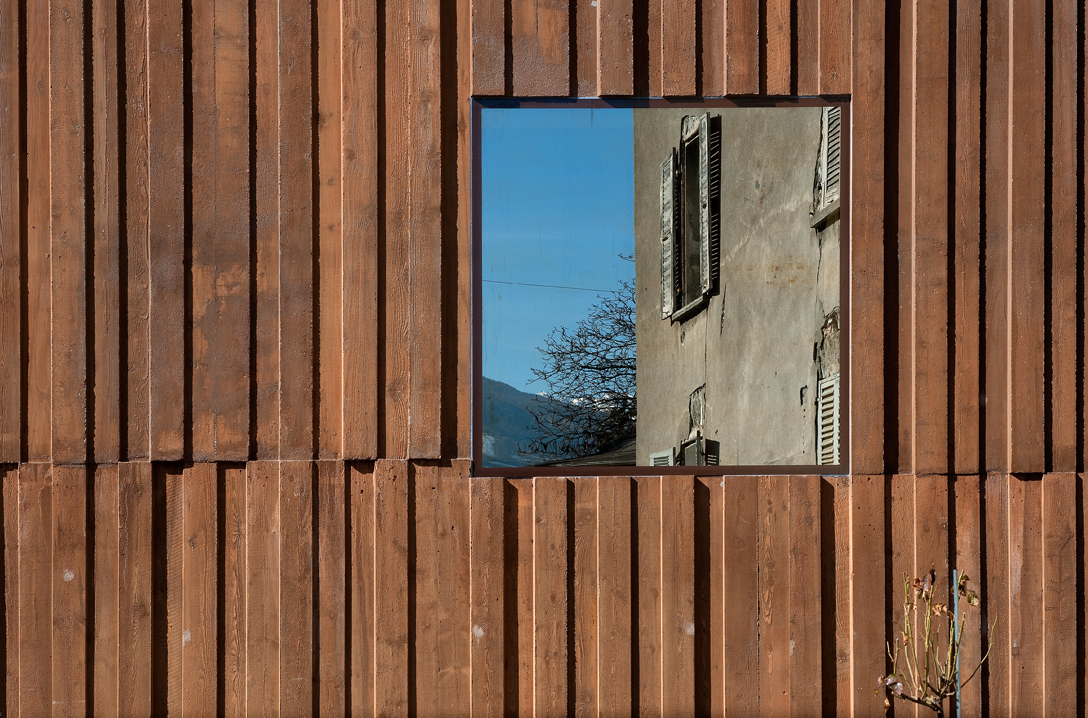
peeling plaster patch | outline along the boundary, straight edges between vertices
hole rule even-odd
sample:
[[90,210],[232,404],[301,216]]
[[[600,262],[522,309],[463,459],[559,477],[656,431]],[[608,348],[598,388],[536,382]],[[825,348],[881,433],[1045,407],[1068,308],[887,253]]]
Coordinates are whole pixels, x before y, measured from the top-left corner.
[[75,576],[74,572],[70,569],[66,569],[63,574],[63,578],[65,582],[70,582],[74,580]]

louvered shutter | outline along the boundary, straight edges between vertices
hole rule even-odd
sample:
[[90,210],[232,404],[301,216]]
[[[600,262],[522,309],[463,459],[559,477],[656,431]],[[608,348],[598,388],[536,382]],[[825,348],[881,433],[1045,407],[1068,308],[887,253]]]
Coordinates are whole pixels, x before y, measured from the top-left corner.
[[710,183],[709,173],[710,165],[710,137],[708,115],[704,114],[699,121],[699,197],[700,205],[699,209],[700,225],[700,268],[701,290],[704,294],[709,293],[712,285],[711,266],[710,235],[711,222]]
[[650,458],[651,466],[670,466],[674,465],[673,453],[671,449],[667,449],[662,451],[651,453]]
[[818,435],[817,439],[818,463],[822,465],[839,465],[839,374],[836,373],[818,382]]
[[839,198],[841,143],[841,108],[837,107],[825,108],[824,126],[825,130],[825,139],[823,163],[824,167],[823,195],[822,206],[826,207]]
[[675,150],[671,150],[661,167],[661,191],[660,195],[661,217],[661,309],[662,319],[671,317],[674,310],[675,293],[673,289],[674,279],[675,206],[674,195],[676,157]]

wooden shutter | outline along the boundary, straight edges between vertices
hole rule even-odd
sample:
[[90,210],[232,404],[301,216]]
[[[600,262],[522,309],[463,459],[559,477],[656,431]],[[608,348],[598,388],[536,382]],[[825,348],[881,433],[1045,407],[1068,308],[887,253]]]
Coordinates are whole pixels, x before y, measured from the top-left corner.
[[702,293],[706,294],[710,292],[712,286],[710,244],[710,210],[710,163],[709,159],[710,149],[710,137],[708,115],[704,113],[699,121],[699,197],[700,205],[699,209],[700,221],[700,276]]
[[817,441],[818,461],[819,465],[839,465],[839,372],[818,381],[818,422]]
[[823,178],[823,188],[821,208],[826,207],[839,198],[839,192],[841,168],[841,107],[831,107],[824,110],[824,148],[822,160]]
[[674,284],[675,230],[675,179],[676,157],[675,150],[671,150],[661,167],[661,191],[660,196],[661,218],[661,311],[662,319],[671,317],[674,310],[675,298]]

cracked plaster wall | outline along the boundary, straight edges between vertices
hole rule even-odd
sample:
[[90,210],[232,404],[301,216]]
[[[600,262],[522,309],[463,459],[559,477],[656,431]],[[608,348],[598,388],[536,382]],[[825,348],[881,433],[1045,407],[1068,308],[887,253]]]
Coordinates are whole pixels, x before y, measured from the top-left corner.
[[814,172],[820,137],[820,108],[753,108],[716,110],[722,117],[721,262],[719,287],[703,310],[679,323],[660,318],[660,165],[669,149],[678,143],[681,118],[693,110],[636,111],[634,120],[638,430],[637,463],[649,464],[649,453],[671,447],[675,452],[692,431],[690,405],[691,393],[705,386],[704,437],[718,441],[722,465],[816,464],[815,427],[818,362],[837,367],[837,336],[823,332],[827,318],[839,304],[839,226],[836,220],[819,232],[810,227]]

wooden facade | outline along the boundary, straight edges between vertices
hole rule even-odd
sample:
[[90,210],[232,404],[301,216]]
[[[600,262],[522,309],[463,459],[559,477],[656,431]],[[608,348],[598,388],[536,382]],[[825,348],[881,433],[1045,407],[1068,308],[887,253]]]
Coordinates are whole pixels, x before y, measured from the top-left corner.
[[[0,701],[7,715],[560,715],[876,715],[903,572],[965,570],[982,590],[986,617],[997,620],[995,649],[981,678],[967,688],[963,715],[1084,715],[1086,696],[1086,373],[1085,4],[1069,0],[450,0],[0,0],[0,451],[3,584]],[[850,477],[470,478],[470,97],[475,96],[850,96],[852,121]],[[966,660],[982,652],[976,630]]]

